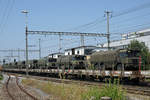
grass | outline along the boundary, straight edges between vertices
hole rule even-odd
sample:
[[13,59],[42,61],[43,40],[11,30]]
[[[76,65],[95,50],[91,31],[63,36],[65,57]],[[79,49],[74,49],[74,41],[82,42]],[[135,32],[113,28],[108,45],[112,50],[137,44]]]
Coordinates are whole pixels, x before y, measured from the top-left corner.
[[112,98],[112,100],[125,100],[125,91],[121,88],[123,87],[119,86],[119,83],[115,83],[118,81],[114,81],[113,85],[111,82],[110,82],[100,89],[101,88],[96,87],[92,87],[86,92],[88,93],[83,93],[82,96],[82,100],[90,100],[92,97],[93,99],[92,100],[100,100],[101,97],[107,96]]
[[84,87],[79,87],[78,85],[72,84],[71,85],[60,83],[47,82],[37,81],[39,80],[24,79],[22,82],[23,84],[34,87],[35,88],[37,88],[45,92],[46,93],[58,98],[60,100],[81,100],[81,96],[78,96],[81,94]]
[[0,80],[3,80],[3,75],[0,75]]
[[150,82],[150,79],[145,79],[146,82]]
[[112,100],[125,100],[125,93],[122,89],[121,86],[117,85],[119,84],[115,82],[113,84],[110,82],[103,87],[97,86],[80,86],[80,84],[67,84],[59,83],[49,82],[45,82],[37,80],[31,79],[24,79],[22,82],[23,84],[34,87],[35,88],[37,88],[45,92],[46,93],[58,98],[60,100],[101,100],[99,99],[103,96],[108,96],[112,98]]

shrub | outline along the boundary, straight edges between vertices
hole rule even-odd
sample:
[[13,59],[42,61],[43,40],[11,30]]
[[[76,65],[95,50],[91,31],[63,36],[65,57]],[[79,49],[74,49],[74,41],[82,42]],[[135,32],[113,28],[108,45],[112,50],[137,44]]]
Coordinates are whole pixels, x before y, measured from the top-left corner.
[[3,78],[3,75],[0,75],[0,80],[4,79]]
[[85,93],[82,94],[82,100],[92,100],[90,99],[95,100],[100,100],[101,97],[106,96],[113,98],[111,99],[114,100],[125,100],[125,93],[122,88],[119,84],[119,82],[118,84],[116,79],[113,84],[109,81],[109,83],[105,85],[105,86],[100,89],[99,87],[91,87],[90,90],[89,90]]

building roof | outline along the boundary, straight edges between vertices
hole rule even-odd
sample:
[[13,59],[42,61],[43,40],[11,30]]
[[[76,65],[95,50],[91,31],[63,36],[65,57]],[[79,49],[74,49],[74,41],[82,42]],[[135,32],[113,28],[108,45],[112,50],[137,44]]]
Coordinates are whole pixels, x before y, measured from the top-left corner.
[[[110,41],[110,45],[111,43],[115,43],[123,41],[131,41],[131,40],[140,38],[146,36],[150,36],[150,28],[142,30],[139,31],[133,32],[132,32],[124,34],[121,35],[123,36],[127,36],[129,34],[137,33],[135,35],[144,33],[144,35],[132,37],[130,38],[122,39],[114,40]],[[128,43],[124,44],[123,42],[122,46],[125,45],[129,44]],[[107,43],[102,44],[104,45],[105,48]],[[98,45],[101,46],[101,44]],[[119,45],[121,45],[120,43]],[[114,47],[113,45],[112,47]]]
[[64,50],[67,51],[74,49],[85,48],[96,48],[96,46],[79,46],[77,47],[71,48]]
[[63,54],[65,53],[57,52],[59,53],[55,53],[49,54],[49,56],[52,55],[56,55]]

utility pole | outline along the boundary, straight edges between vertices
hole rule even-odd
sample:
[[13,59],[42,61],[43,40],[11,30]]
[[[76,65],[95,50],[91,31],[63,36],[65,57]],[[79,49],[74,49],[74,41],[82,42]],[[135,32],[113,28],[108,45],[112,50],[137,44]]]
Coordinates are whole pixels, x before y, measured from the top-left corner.
[[59,34],[59,54],[61,51],[61,34]]
[[28,35],[27,31],[28,29],[26,25],[25,35],[26,33],[26,74],[28,77]]
[[81,40],[81,45],[79,46],[84,46],[84,36],[82,35],[80,35],[80,40],[81,38],[80,42]]
[[18,61],[20,61],[20,49],[18,47]]
[[25,37],[26,43],[26,74],[28,77],[28,30],[27,23],[28,25],[27,21],[27,17],[28,11],[24,11],[26,10],[22,11],[22,13],[24,13],[26,18],[26,22],[25,33],[26,39]]
[[10,57],[13,56],[13,51],[11,49],[10,56]]
[[[18,62],[20,62],[20,49],[18,47]],[[18,66],[18,69],[20,69],[20,66]]]
[[110,50],[110,34],[109,27],[109,23],[110,13],[112,12],[106,11],[105,11],[107,19],[107,36],[108,46],[108,50]]
[[41,59],[41,39],[39,39],[39,59]]

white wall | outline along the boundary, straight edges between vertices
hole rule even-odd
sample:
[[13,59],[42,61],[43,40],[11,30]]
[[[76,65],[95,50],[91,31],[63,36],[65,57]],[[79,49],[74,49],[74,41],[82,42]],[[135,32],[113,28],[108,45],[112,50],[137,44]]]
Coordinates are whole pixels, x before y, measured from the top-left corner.
[[58,55],[54,55],[53,58],[58,58]]
[[[75,55],[80,55],[84,55],[84,48],[77,48],[79,49],[75,49]],[[72,51],[70,50],[66,51],[65,50],[65,55],[68,55],[69,52],[71,56],[72,55]],[[79,54],[78,53],[79,50]]]
[[71,56],[72,55],[72,51],[70,50],[66,51],[65,50],[65,55],[68,55],[69,52]]
[[[65,55],[63,54],[55,54],[54,53],[53,58],[58,58],[59,55]],[[50,58],[52,58],[52,55],[47,56]]]
[[[145,45],[148,46],[149,50],[150,48],[150,35],[146,36],[144,36],[136,38],[123,40],[112,42],[110,43],[110,47],[119,46],[124,45],[128,45],[129,44],[131,40],[137,40],[141,42],[145,42]],[[107,47],[109,45],[106,43],[105,42],[104,47]]]
[[[75,49],[75,55],[80,55],[84,55],[84,48],[78,48],[80,49]],[[79,50],[79,54],[78,53]]]

